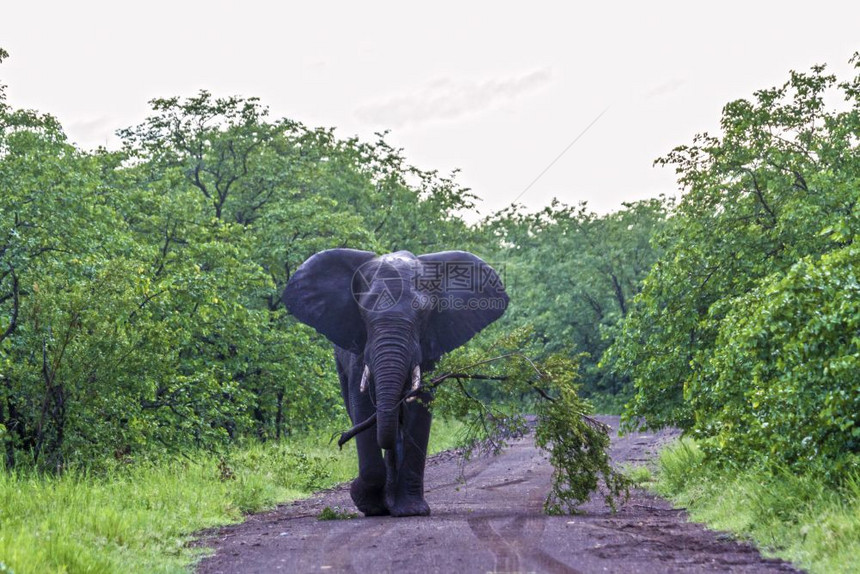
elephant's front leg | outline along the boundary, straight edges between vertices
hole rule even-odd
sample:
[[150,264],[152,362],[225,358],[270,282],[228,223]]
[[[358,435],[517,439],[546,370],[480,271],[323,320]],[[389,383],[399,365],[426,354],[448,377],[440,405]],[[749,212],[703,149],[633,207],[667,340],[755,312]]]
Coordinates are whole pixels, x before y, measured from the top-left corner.
[[390,514],[385,499],[386,473],[385,466],[381,452],[376,442],[376,438],[371,431],[365,431],[355,437],[358,454],[359,470],[359,476],[352,481],[350,489],[351,498],[358,509],[366,516],[376,516]]
[[420,395],[420,400],[407,404],[404,424],[402,430],[402,449],[398,449],[403,460],[398,461],[398,452],[394,450],[386,451],[385,460],[387,474],[386,489],[386,504],[392,516],[430,515],[430,508],[424,498],[424,475],[431,420],[431,413],[425,405],[432,398],[427,393]]
[[[381,452],[377,444],[375,433],[371,430],[358,434],[355,438],[359,468],[359,476],[353,480],[350,490],[351,498],[358,509],[367,516],[387,515],[389,512],[385,502],[386,469]],[[342,394],[353,424],[359,424],[375,413],[375,408],[367,392],[362,393],[359,388],[364,362],[344,353],[338,356],[338,370],[341,377]]]

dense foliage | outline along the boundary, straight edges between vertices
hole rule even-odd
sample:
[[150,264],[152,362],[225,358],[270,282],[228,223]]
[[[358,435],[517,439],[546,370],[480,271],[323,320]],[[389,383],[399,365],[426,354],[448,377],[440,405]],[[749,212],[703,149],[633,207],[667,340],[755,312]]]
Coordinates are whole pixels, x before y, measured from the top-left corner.
[[271,120],[256,99],[216,98],[203,91],[193,98],[153,100],[153,115],[138,126],[121,131],[125,146],[121,152],[83,151],[68,143],[59,123],[49,115],[11,108],[0,95],[0,383],[0,433],[7,467],[23,464],[59,470],[70,463],[88,466],[104,459],[198,446],[213,446],[245,436],[272,438],[342,414],[329,346],[289,318],[278,297],[292,270],[317,250],[346,245],[383,251],[406,247],[421,252],[436,245],[457,243],[468,229],[454,212],[471,204],[471,196],[449,179],[415,169],[382,139],[372,144],[335,138],[330,130],[310,129],[288,120]]
[[705,445],[713,445],[741,460],[761,455],[794,465],[818,463],[822,460],[836,462],[826,471],[840,473],[845,465],[856,465],[860,446],[860,278],[860,247],[853,245],[822,255],[820,259],[804,258],[783,274],[770,278],[733,304],[718,332],[715,352],[705,369],[713,381],[711,395],[696,402],[700,415],[700,424],[713,439]]
[[673,201],[662,198],[625,204],[617,212],[601,215],[591,212],[584,203],[574,207],[555,201],[548,207],[536,213],[524,213],[519,207],[512,207],[489,217],[480,229],[503,262],[508,288],[515,292],[515,301],[508,313],[508,321],[519,326],[534,327],[537,357],[547,357],[555,353],[579,357],[582,373],[582,389],[585,395],[600,401],[604,407],[612,406],[612,397],[625,397],[628,391],[629,380],[626,374],[609,370],[598,363],[602,355],[614,339],[644,278],[659,255],[659,249],[651,245],[650,238],[663,227]]
[[[674,165],[685,192],[666,227],[656,240],[663,253],[651,270],[606,361],[633,378],[636,392],[628,413],[629,422],[654,426],[675,425],[694,431],[710,454],[741,461],[753,458],[791,467],[819,466],[836,475],[856,464],[860,448],[860,386],[858,382],[858,259],[857,241],[860,225],[860,76],[840,83],[820,65],[807,73],[793,72],[785,85],[756,92],[753,99],[731,102],[723,111],[721,136],[697,135],[692,145],[679,147],[659,162]],[[851,61],[860,69],[860,56]]]

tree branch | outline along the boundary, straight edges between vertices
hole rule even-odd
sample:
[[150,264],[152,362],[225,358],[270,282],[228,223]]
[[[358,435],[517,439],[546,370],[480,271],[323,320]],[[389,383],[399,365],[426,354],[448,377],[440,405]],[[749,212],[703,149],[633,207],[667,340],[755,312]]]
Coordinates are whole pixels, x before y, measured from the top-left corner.
[[20,290],[19,281],[17,275],[14,271],[14,268],[10,268],[12,275],[12,307],[10,323],[0,336],[0,342],[1,342],[11,335],[17,327],[20,305]]
[[[444,374],[433,379],[426,385],[421,385],[416,389],[411,390],[397,403],[396,407],[426,391],[434,389],[449,379],[455,379],[467,397],[483,405],[480,401],[468,393],[462,384],[462,379],[491,380],[507,380],[508,377],[496,377],[484,375],[472,375],[460,372],[454,372]],[[373,427],[376,423],[376,413],[374,413],[364,421],[355,425],[350,429],[342,433],[338,441],[338,447],[340,448],[355,436]],[[531,360],[523,354],[518,352],[512,352],[474,363],[466,367],[468,369],[511,357],[519,357],[528,362],[539,378],[543,378],[541,372]],[[553,397],[549,396],[544,390],[536,386],[532,381],[528,384],[543,398],[550,401],[556,401]]]

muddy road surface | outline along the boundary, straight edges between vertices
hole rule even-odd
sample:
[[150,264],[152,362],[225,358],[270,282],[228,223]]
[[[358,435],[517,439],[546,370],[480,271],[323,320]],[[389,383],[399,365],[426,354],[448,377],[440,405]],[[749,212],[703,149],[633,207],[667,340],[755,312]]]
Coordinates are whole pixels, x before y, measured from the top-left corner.
[[[215,554],[201,561],[198,570],[200,574],[349,572],[354,573],[438,573],[539,572],[556,573],[797,572],[787,563],[762,557],[755,549],[724,534],[687,522],[686,514],[669,503],[640,490],[632,490],[630,500],[613,515],[599,494],[581,508],[582,514],[575,516],[544,516],[541,506],[550,486],[551,467],[528,436],[513,444],[500,455],[478,458],[461,467],[457,455],[443,452],[427,462],[426,498],[432,509],[432,516],[400,518],[382,517],[321,521],[316,516],[327,506],[355,512],[346,486],[248,518],[246,522],[214,531],[203,542],[215,548]],[[668,432],[631,434],[613,439],[612,456],[616,463],[640,464],[653,459],[654,450],[671,437]],[[600,417],[617,429],[618,417]]]

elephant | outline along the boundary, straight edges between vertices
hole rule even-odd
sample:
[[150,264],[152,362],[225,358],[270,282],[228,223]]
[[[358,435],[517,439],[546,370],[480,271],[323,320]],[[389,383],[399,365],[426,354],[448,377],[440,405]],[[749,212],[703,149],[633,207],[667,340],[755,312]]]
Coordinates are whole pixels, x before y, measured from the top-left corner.
[[433,369],[442,355],[462,345],[504,313],[510,301],[498,272],[478,257],[465,251],[448,251],[417,256],[405,250],[383,255],[354,249],[340,248],[318,252],[303,263],[290,278],[281,299],[293,317],[315,329],[333,343],[342,397],[352,422],[356,425],[376,415],[375,433],[365,429],[355,437],[360,471],[349,487],[353,503],[366,516],[390,515],[401,516],[429,515],[430,509],[424,497],[424,469],[431,422],[429,406],[433,393],[421,385],[421,375]]

